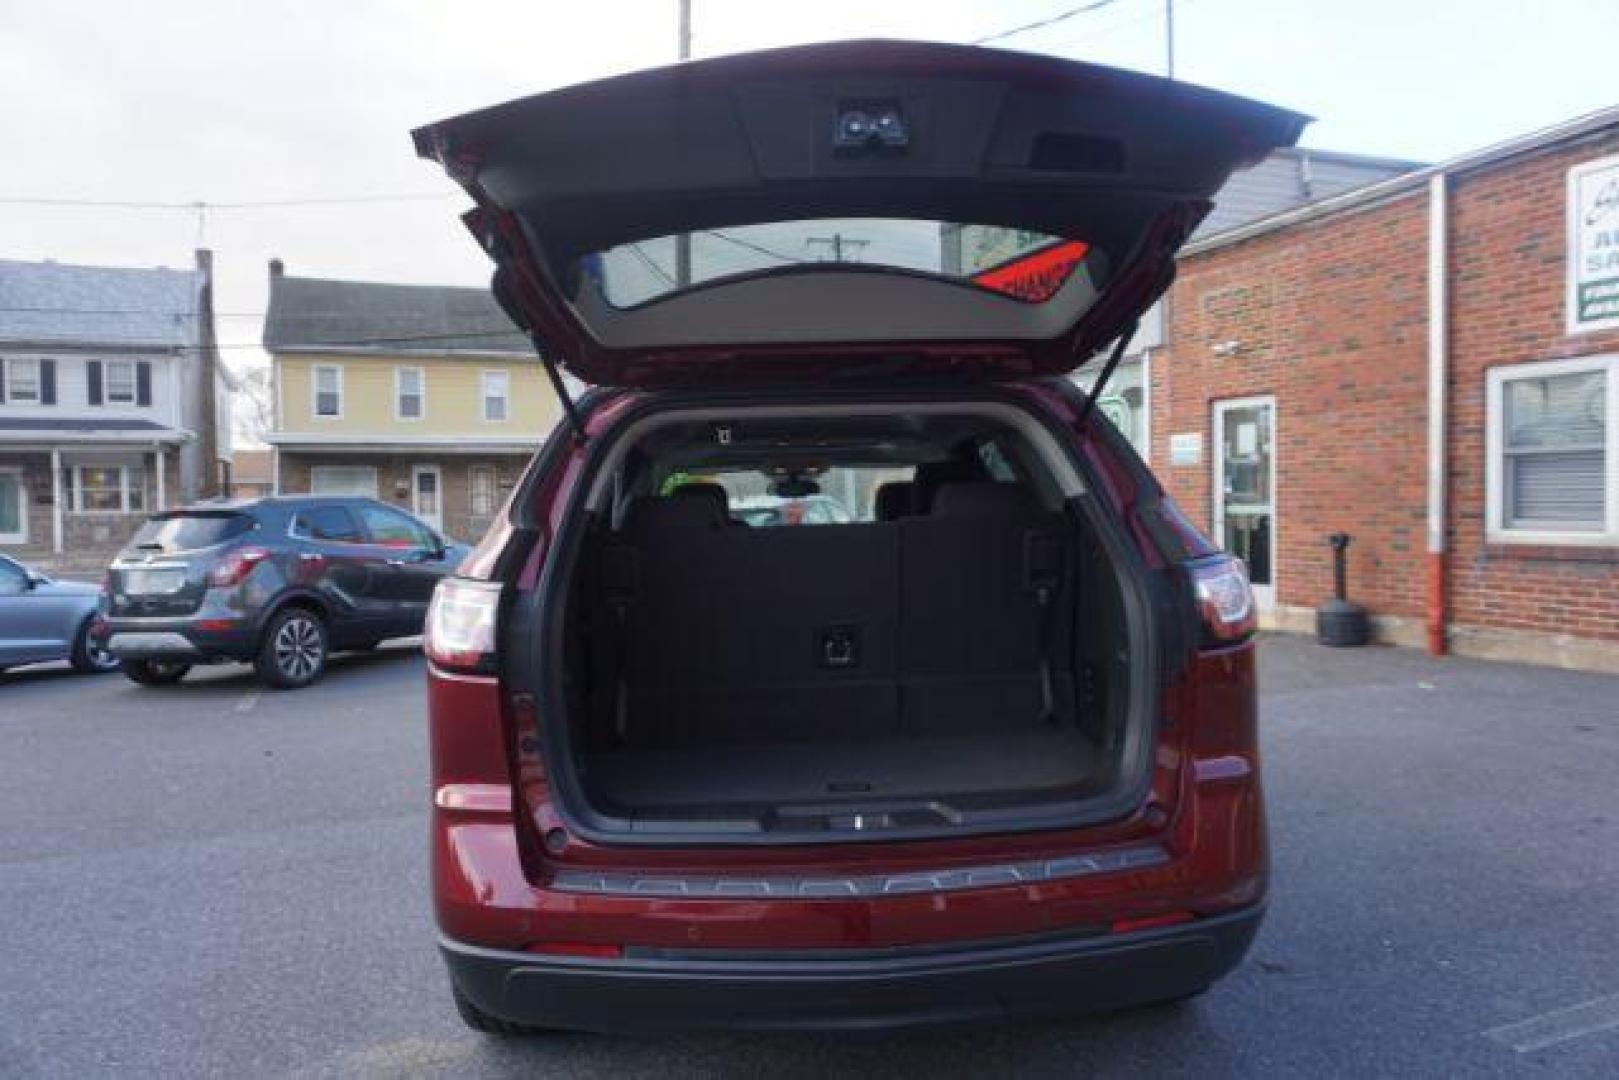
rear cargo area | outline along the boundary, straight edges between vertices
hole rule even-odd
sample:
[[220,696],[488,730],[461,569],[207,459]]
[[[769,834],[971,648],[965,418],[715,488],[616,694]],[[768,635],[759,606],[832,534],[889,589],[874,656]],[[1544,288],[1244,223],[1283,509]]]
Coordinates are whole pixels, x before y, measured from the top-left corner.
[[1116,784],[1128,665],[1116,573],[1078,515],[1016,478],[998,480],[955,463],[920,466],[915,481],[883,485],[871,521],[767,528],[745,526],[718,483],[693,483],[665,494],[643,493],[626,499],[615,523],[601,520],[586,541],[570,604],[575,771],[594,811],[635,827],[655,822],[717,833],[901,825],[940,826],[1073,805]]

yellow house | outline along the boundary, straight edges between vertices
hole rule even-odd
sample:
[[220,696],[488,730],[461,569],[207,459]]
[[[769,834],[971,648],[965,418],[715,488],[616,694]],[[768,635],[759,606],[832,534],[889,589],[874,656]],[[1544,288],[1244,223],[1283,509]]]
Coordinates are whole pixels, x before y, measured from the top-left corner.
[[559,410],[542,365],[531,346],[483,289],[351,282],[286,276],[279,259],[270,263],[270,302],[264,341],[274,364],[275,430],[266,436],[274,456],[272,478],[279,493],[364,494],[401,506],[455,539],[477,540],[505,500],[531,455],[556,424]]

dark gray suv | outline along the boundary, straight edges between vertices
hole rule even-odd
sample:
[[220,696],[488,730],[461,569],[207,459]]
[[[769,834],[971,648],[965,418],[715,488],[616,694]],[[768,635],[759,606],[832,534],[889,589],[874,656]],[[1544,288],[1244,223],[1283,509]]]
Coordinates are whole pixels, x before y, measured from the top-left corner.
[[107,647],[130,679],[145,686],[177,682],[197,663],[252,662],[266,684],[284,689],[309,685],[323,673],[329,652],[372,648],[384,639],[420,634],[429,600],[440,578],[455,569],[468,548],[445,539],[405,512],[367,498],[299,496],[202,503],[151,517],[114,561],[107,576]]

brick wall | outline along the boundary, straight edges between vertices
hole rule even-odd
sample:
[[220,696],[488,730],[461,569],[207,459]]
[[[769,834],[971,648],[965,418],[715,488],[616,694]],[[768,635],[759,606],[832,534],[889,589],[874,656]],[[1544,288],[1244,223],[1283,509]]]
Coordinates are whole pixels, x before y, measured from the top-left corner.
[[488,527],[492,517],[472,515],[470,474],[475,466],[489,466],[496,471],[496,510],[502,504],[528,464],[529,455],[370,455],[363,457],[336,455],[329,456],[284,452],[280,455],[281,491],[286,494],[307,493],[310,489],[311,468],[318,466],[375,466],[378,476],[378,499],[411,511],[410,483],[414,464],[435,464],[439,465],[442,486],[444,531],[455,540],[476,542]]
[[[1208,529],[1212,520],[1213,407],[1220,399],[1269,394],[1277,397],[1277,600],[1309,609],[1331,594],[1328,532],[1351,532],[1351,595],[1379,615],[1409,620],[1401,640],[1414,640],[1425,609],[1427,290],[1427,191],[1420,187],[1393,198],[1184,258],[1169,306],[1167,345],[1151,362],[1153,462],[1165,485],[1192,519]],[[1486,374],[1492,366],[1619,352],[1619,332],[1571,335],[1565,333],[1566,174],[1573,164],[1619,153],[1619,132],[1513,159],[1453,176],[1450,189],[1450,339],[1448,455],[1448,614],[1453,640],[1494,635],[1496,655],[1518,655],[1501,643],[1512,635],[1596,646],[1619,639],[1619,551],[1612,548],[1530,548],[1489,545],[1485,537]],[[1200,432],[1204,451],[1198,466],[1173,465],[1168,444],[1176,432]],[[1588,648],[1581,661],[1543,652],[1523,654],[1584,664],[1601,653]],[[1236,350],[1221,358],[1214,346],[1234,342]]]
[[1570,166],[1619,153],[1619,132],[1605,138],[1515,160],[1504,166],[1458,176],[1452,186],[1450,428],[1450,617],[1459,626],[1489,627],[1619,641],[1619,550],[1596,548],[1530,549],[1485,543],[1486,371],[1498,365],[1619,352],[1619,331],[1568,335],[1565,331],[1566,176]]
[[[1151,360],[1153,461],[1167,488],[1195,522],[1212,528],[1213,406],[1222,399],[1274,394],[1276,401],[1275,587],[1281,604],[1314,606],[1331,594],[1331,559],[1324,537],[1335,531],[1351,532],[1350,577],[1353,596],[1382,613],[1418,617],[1422,610],[1422,562],[1425,497],[1425,275],[1426,195],[1419,191],[1374,210],[1305,224],[1184,260],[1169,305],[1169,344]],[[1176,432],[1200,432],[1203,450],[1198,465],[1173,465],[1168,442]],[[1216,347],[1235,343],[1234,352],[1218,357]]]

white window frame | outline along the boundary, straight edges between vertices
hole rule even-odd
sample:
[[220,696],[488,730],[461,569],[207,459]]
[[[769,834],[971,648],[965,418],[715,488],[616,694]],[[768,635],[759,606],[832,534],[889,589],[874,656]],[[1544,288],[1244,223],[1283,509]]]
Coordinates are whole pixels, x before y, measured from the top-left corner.
[[[480,413],[485,423],[508,423],[511,418],[511,377],[509,369],[486,369],[480,375]],[[500,379],[501,392],[498,396],[502,402],[503,416],[497,418],[490,415],[489,405],[492,395],[490,391],[490,381],[492,377]]]
[[[1563,360],[1537,361],[1494,367],[1487,371],[1486,434],[1486,540],[1490,543],[1585,546],[1619,546],[1619,354],[1603,354]],[[1505,472],[1504,387],[1509,382],[1524,379],[1596,372],[1605,372],[1605,521],[1601,529],[1572,530],[1538,529],[1507,526],[1506,521]]]
[[[41,362],[35,358],[9,358],[4,361],[5,367],[5,404],[42,405]],[[15,374],[19,366],[32,370],[32,396],[20,398],[16,396],[14,389]]]
[[[108,360],[103,362],[103,402],[107,405],[119,405],[134,406],[138,400],[138,373],[135,361],[125,360]],[[115,396],[113,390],[113,373],[116,369],[127,371],[128,377],[128,397]]]
[[[317,364],[312,366],[310,383],[311,387],[310,411],[313,419],[317,421],[334,421],[344,419],[346,408],[345,375],[343,364]],[[336,386],[337,410],[334,414],[324,414],[319,411],[320,387],[320,376],[323,371],[335,372]]]
[[336,470],[347,472],[367,472],[371,479],[371,491],[356,494],[344,490],[343,494],[358,497],[378,498],[378,470],[375,466],[359,465],[328,465],[311,466],[309,488],[311,494],[327,494],[321,491],[316,478],[321,474]]
[[[468,469],[468,512],[473,518],[491,517],[498,513],[500,507],[498,473],[494,465],[471,465]],[[479,476],[487,476],[490,501],[488,510],[480,511],[477,504],[478,480]]]
[[29,494],[23,469],[19,467],[0,467],[0,474],[16,477],[19,520],[19,532],[0,532],[0,543],[23,544],[28,543],[29,533]]
[[[406,423],[416,423],[425,420],[427,416],[427,374],[425,366],[406,366],[394,367],[394,419]],[[404,395],[403,385],[406,373],[414,373],[417,379],[416,395],[419,401],[419,412],[413,416],[406,415],[402,407]]]
[[[150,502],[147,498],[146,477],[149,470],[144,464],[108,463],[91,461],[66,464],[62,467],[71,474],[71,480],[63,494],[65,512],[73,514],[96,515],[142,513],[151,513]],[[83,473],[85,469],[118,469],[120,502],[118,509],[85,508],[83,498],[85,487]],[[139,490],[141,494],[141,507],[131,507],[131,490]],[[139,470],[142,474],[140,484],[131,484],[131,470]]]

